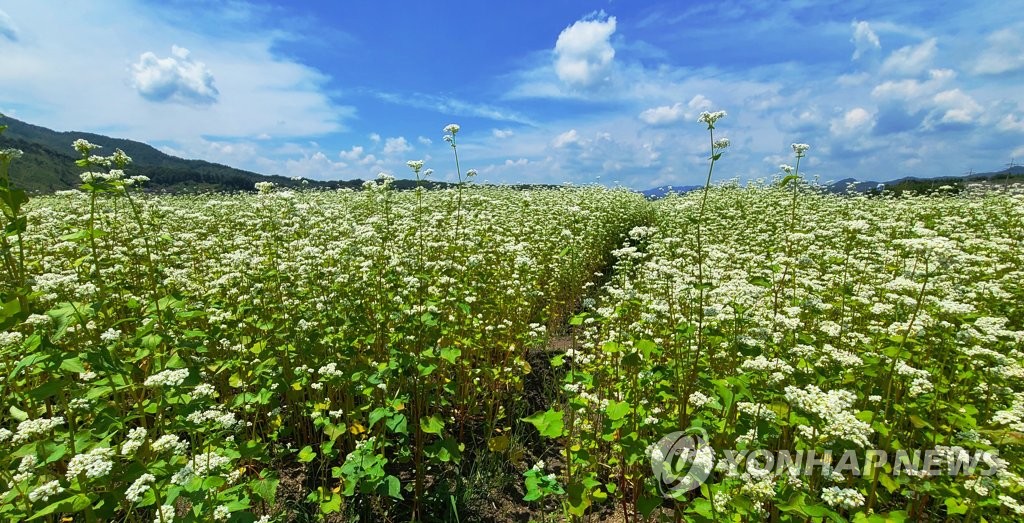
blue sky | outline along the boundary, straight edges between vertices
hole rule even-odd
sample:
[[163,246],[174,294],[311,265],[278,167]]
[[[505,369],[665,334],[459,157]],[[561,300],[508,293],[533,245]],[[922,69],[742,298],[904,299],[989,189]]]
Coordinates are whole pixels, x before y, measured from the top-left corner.
[[779,163],[792,163],[790,142],[810,143],[804,173],[824,179],[886,180],[906,175],[933,176],[1002,169],[1013,157],[1024,162],[1024,1],[995,2],[875,1],[703,1],[647,2],[560,0],[537,2],[420,2],[108,1],[74,3],[0,0],[0,112],[58,130],[83,130],[145,141],[178,156],[209,160],[264,173],[324,179],[374,178],[381,171],[408,178],[407,160],[424,159],[439,180],[454,178],[454,164],[441,130],[449,123],[460,123],[459,149],[463,167],[479,170],[479,180],[500,183],[599,183],[639,188],[700,183],[706,172],[707,132],[695,121],[702,110],[726,110],[716,133],[733,141],[716,170],[716,178],[762,179],[777,174]]

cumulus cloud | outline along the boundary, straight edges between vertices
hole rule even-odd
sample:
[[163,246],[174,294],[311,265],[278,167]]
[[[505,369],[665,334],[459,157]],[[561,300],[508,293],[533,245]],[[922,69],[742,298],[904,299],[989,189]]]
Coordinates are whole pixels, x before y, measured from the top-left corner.
[[420,144],[429,146],[433,143],[432,139],[422,136],[418,136],[417,140]]
[[309,179],[331,179],[336,178],[343,174],[348,166],[346,163],[333,161],[320,151],[314,153],[305,155],[301,158],[288,159],[284,163],[285,172],[281,174],[289,176],[299,176]]
[[936,110],[936,116],[940,115],[937,122],[951,124],[969,124],[975,121],[978,116],[983,112],[983,108],[970,96],[959,89],[953,89],[938,93],[933,98]]
[[339,157],[344,160],[351,161],[358,161],[362,156],[364,152],[364,148],[361,146],[354,146],[350,149],[339,152]]
[[855,47],[852,59],[857,60],[868,53],[881,49],[880,41],[877,35],[871,28],[868,22],[864,21],[855,21],[851,23],[853,31],[853,36],[851,40]]
[[217,101],[219,93],[214,84],[214,76],[204,63],[193,60],[188,49],[173,45],[170,57],[160,58],[152,52],[146,52],[141,55],[138,62],[131,67],[132,85],[143,98],[156,102],[165,102],[169,101],[197,105],[208,105]]
[[713,106],[712,101],[700,94],[697,94],[684,106],[680,101],[670,106],[660,106],[647,109],[640,113],[638,117],[644,122],[652,126],[661,126],[679,122],[686,120],[695,118],[698,111],[708,110]]
[[556,148],[562,148],[579,142],[580,138],[576,129],[572,129],[565,132],[556,137],[552,142],[552,146]]
[[1007,28],[992,33],[987,39],[989,45],[978,58],[974,66],[974,73],[992,75],[1006,73],[1024,69],[1024,39],[1021,35],[1020,30],[1014,30]]
[[937,52],[937,38],[931,38],[915,46],[906,46],[894,51],[883,63],[880,71],[884,74],[892,74],[906,76],[914,76],[924,72],[928,69]]
[[874,124],[872,115],[865,108],[857,107],[846,112],[841,118],[833,119],[830,123],[830,130],[833,135],[840,136],[849,136],[861,133],[871,129]]
[[5,38],[13,42],[18,41],[18,30],[11,17],[4,11],[0,9],[0,37]]
[[1020,118],[1014,114],[1006,114],[997,124],[997,129],[1009,132],[1020,132],[1024,133],[1024,119]]
[[665,125],[681,121],[685,118],[685,109],[682,103],[677,102],[671,106],[661,106],[647,109],[640,113],[639,118],[647,124],[656,126],[661,125]]
[[949,69],[934,69],[929,72],[929,78],[926,82],[912,79],[882,82],[872,90],[872,96],[883,101],[903,101],[918,104],[925,100],[946,85],[956,77],[955,72]]
[[603,11],[580,20],[565,29],[559,34],[554,50],[555,60],[554,67],[559,80],[571,86],[581,88],[591,87],[603,81],[607,76],[612,66],[615,55],[615,51],[610,42],[610,38],[616,30],[616,18],[607,16]]
[[412,147],[403,136],[398,137],[390,137],[385,140],[385,144],[382,152],[385,156],[398,154],[411,151]]
[[514,132],[510,129],[492,129],[492,134],[495,138],[502,139],[508,138],[514,135]]

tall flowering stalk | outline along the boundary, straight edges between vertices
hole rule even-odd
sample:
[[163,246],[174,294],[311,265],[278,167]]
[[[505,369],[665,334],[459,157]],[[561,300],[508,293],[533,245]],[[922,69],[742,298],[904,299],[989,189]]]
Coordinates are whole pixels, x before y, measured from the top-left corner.
[[459,161],[456,136],[460,130],[460,126],[454,123],[447,125],[444,129],[444,139],[451,147],[453,152],[458,180],[457,191],[458,189],[456,216],[456,226],[455,233],[457,237],[461,228],[464,181]]
[[700,114],[698,121],[707,125],[711,149],[709,168],[704,186],[696,224],[698,287],[697,325],[696,334],[697,347],[694,356],[694,363],[691,367],[690,376],[686,381],[687,385],[679,409],[680,428],[685,428],[688,424],[687,407],[692,384],[695,380],[700,359],[704,346],[705,298],[707,286],[704,279],[704,265],[705,261],[703,224],[712,177],[715,164],[721,157],[724,151],[730,144],[727,138],[715,139],[714,132],[716,122],[727,115],[726,111],[704,112]]
[[[792,196],[790,210],[790,220],[788,231],[791,234],[796,232],[797,206],[797,200],[799,187],[800,177],[799,171],[801,159],[806,156],[806,152],[811,147],[807,144],[801,143],[792,143],[791,147],[794,152],[796,159],[796,167],[785,164],[780,165],[780,169],[785,175],[781,182],[782,188],[792,184]],[[792,261],[792,241],[787,234],[786,242],[787,254],[787,258],[790,258],[790,268],[792,284],[791,305],[795,305],[796,298],[796,282],[795,265]]]

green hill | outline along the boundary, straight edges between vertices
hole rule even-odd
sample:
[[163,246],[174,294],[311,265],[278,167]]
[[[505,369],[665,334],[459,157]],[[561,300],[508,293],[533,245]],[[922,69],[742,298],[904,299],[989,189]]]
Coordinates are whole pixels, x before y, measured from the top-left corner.
[[[252,191],[256,182],[269,181],[283,187],[299,187],[304,182],[283,176],[269,176],[200,160],[186,160],[166,154],[145,143],[79,131],[59,132],[4,116],[0,120],[0,124],[9,126],[0,137],[0,149],[9,148],[21,149],[25,154],[11,165],[11,179],[13,184],[32,193],[45,193],[77,187],[80,183],[79,174],[83,171],[73,163],[79,156],[70,144],[80,138],[101,146],[100,154],[110,154],[116,149],[121,149],[134,160],[128,174],[148,176],[147,190],[169,192],[221,191]],[[306,181],[307,186],[329,189],[361,187],[363,180],[343,181]],[[397,189],[407,189],[415,186],[415,180],[396,180]],[[443,182],[426,182],[428,187],[444,186]]]

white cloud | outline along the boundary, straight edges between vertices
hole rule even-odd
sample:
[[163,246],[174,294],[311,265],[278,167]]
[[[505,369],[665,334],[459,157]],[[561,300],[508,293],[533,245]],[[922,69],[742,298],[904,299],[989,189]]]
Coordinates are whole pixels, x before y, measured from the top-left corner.
[[852,59],[857,60],[864,56],[868,53],[879,50],[881,47],[880,41],[877,35],[871,28],[868,22],[864,21],[855,21],[851,23],[853,30],[853,36],[851,40],[855,47]]
[[937,52],[937,38],[931,38],[918,45],[903,47],[895,51],[886,58],[882,65],[881,70],[882,74],[892,74],[906,76],[914,76],[926,71],[929,67]]
[[684,107],[682,103],[677,102],[671,106],[660,106],[644,110],[638,117],[647,124],[656,126],[661,125],[665,125],[681,121],[685,118],[686,114]]
[[1020,132],[1024,133],[1024,119],[1020,118],[1014,114],[1008,114],[997,122],[997,129],[1008,132]]
[[709,99],[703,95],[699,94],[693,97],[687,104],[689,108],[695,111],[705,111],[710,110],[713,106],[713,102]]
[[13,20],[6,12],[0,9],[0,36],[14,42],[18,41],[18,29]]
[[503,139],[508,138],[514,135],[514,132],[510,129],[492,129],[492,135],[496,138]]
[[297,159],[289,159],[284,162],[284,172],[278,173],[290,177],[299,176],[306,178],[315,180],[332,179],[336,179],[344,174],[348,165],[343,162],[335,162],[329,159],[326,155],[319,151],[314,153]]
[[372,142],[378,143],[382,140],[380,134],[376,133],[371,133],[368,137]]
[[339,152],[339,157],[344,160],[351,161],[357,161],[363,156],[364,152],[364,148],[361,146],[353,146],[348,150],[344,150]]
[[404,153],[412,150],[412,147],[403,136],[397,137],[390,137],[385,140],[385,144],[382,152],[386,156],[394,155]]
[[915,105],[919,105],[934,93],[954,79],[956,75],[954,71],[947,69],[934,69],[929,72],[929,80],[923,82],[913,79],[894,81],[886,81],[872,89],[872,96],[883,101],[888,101],[892,100],[910,102]]
[[678,102],[670,106],[667,105],[650,108],[643,111],[639,115],[640,120],[652,126],[661,126],[679,122],[696,118],[698,112],[709,110],[714,106],[711,100],[701,94],[697,94],[684,106],[682,103]]
[[159,102],[171,101],[180,103],[205,105],[216,102],[219,93],[214,84],[213,74],[204,63],[193,60],[188,49],[174,45],[171,49],[171,56],[161,59],[151,52],[146,52],[141,55],[138,62],[132,66],[132,85],[142,97],[150,101]]
[[556,74],[561,81],[573,87],[586,88],[596,85],[607,78],[615,56],[615,51],[610,42],[610,38],[616,29],[616,18],[607,16],[602,11],[594,16],[581,19],[565,29],[559,34],[554,51],[555,60],[554,67]]
[[505,108],[484,103],[470,102],[450,97],[418,93],[405,93],[373,92],[376,98],[392,103],[416,108],[429,110],[451,116],[464,116],[479,117],[504,122],[512,122],[533,125],[532,121],[515,111]]
[[830,123],[830,130],[833,135],[840,136],[849,136],[862,133],[870,129],[874,126],[873,116],[865,108],[857,107],[846,112],[841,118],[833,119]]
[[576,129],[572,129],[557,136],[552,142],[552,146],[556,148],[561,148],[571,144],[579,143],[579,137]]
[[1000,74],[1024,69],[1024,40],[1019,29],[1006,28],[995,32],[987,38],[989,45],[977,58],[974,67],[974,72],[980,74]]
[[982,107],[970,96],[958,89],[953,89],[937,93],[933,99],[938,112],[943,113],[939,121],[943,123],[953,123],[966,124],[974,122],[983,111]]
[[428,145],[432,145],[433,141],[430,138],[422,136],[418,136],[417,140],[420,144],[430,146]]

